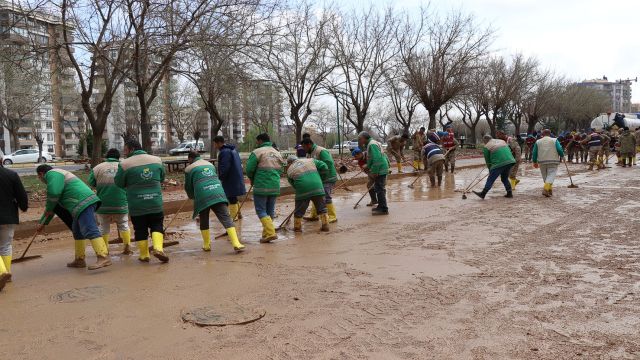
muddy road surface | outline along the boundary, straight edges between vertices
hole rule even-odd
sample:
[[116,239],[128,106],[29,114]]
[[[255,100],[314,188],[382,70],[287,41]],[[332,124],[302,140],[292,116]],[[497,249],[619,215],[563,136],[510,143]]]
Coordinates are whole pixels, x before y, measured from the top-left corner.
[[[225,239],[214,241],[212,253],[202,253],[198,227],[187,212],[180,215],[166,240],[180,240],[180,245],[166,249],[171,262],[140,264],[135,256],[118,256],[119,246],[111,245],[113,266],[93,272],[64,267],[72,256],[72,239],[65,233],[51,235],[49,242],[32,247],[31,254],[42,254],[44,259],[13,265],[14,280],[0,295],[0,348],[7,359],[472,359],[640,359],[640,197],[639,170],[616,168],[588,173],[582,166],[572,165],[579,189],[568,189],[569,180],[561,169],[551,200],[540,195],[542,183],[537,170],[528,169],[512,200],[503,198],[504,191],[499,183],[483,202],[473,195],[462,201],[460,191],[480,170],[474,169],[447,176],[445,189],[428,189],[424,180],[410,190],[411,177],[389,183],[390,216],[371,217],[369,208],[352,209],[364,188],[361,184],[335,196],[340,219],[328,233],[319,233],[319,223],[305,223],[303,235],[284,231],[273,244],[258,244],[261,229],[249,202],[240,227],[247,252],[237,255]],[[181,313],[206,306],[223,315],[234,312],[265,314],[261,319],[244,325],[201,327],[182,321]],[[289,196],[278,202],[278,225],[292,209],[292,200]],[[219,223],[213,222],[212,235],[222,232]],[[89,264],[94,261],[91,249],[86,250]],[[25,246],[23,240],[15,244],[18,253]]]

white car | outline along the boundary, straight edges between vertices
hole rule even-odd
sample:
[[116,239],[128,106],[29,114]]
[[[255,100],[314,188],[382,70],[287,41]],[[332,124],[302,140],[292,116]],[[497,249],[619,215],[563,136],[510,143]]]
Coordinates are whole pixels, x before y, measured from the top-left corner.
[[175,155],[186,154],[193,150],[200,152],[204,151],[204,144],[202,141],[198,141],[198,145],[196,150],[196,143],[193,139],[193,141],[187,141],[180,144],[175,148],[169,150],[169,154],[173,156]]
[[8,165],[22,163],[42,163],[49,162],[53,161],[53,156],[44,150],[42,153],[42,155],[39,159],[39,151],[36,149],[24,149],[13,152],[15,153],[4,156],[3,164]]

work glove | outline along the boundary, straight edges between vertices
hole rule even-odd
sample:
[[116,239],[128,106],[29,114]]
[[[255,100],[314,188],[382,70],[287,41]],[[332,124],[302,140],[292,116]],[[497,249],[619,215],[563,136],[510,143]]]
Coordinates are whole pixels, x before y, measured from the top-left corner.
[[538,167],[539,169],[539,164],[538,163],[534,163],[533,166],[533,167],[537,169]]

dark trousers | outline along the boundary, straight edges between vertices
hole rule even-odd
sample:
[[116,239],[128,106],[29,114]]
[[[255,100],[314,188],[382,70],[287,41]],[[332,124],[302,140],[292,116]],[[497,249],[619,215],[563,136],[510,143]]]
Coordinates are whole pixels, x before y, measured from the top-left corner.
[[490,191],[494,183],[499,177],[504,185],[507,192],[512,191],[511,185],[509,181],[509,177],[510,171],[513,165],[512,164],[507,165],[490,170],[490,172],[485,185],[484,190],[486,192]]
[[236,196],[232,196],[234,197],[228,197],[229,204],[238,204],[238,197]]
[[378,204],[377,208],[384,210],[388,210],[386,195],[386,183],[387,175],[378,175],[374,180],[374,189],[377,198]]
[[71,231],[73,227],[73,217],[70,212],[58,204],[57,204],[53,210],[54,214],[58,216],[65,224]]
[[163,223],[164,217],[163,213],[157,213],[153,214],[148,214],[137,216],[131,216],[131,221],[133,225],[134,231],[135,241],[141,241],[148,240],[149,233],[158,232],[163,233]]
[[225,203],[219,203],[211,206],[205,209],[199,213],[200,221],[200,230],[209,230],[209,215],[211,209],[214,213],[218,219],[226,229],[230,228],[235,226],[233,221],[230,216],[227,204]]
[[324,196],[315,196],[310,198],[305,199],[295,200],[295,205],[294,216],[298,218],[302,218],[307,210],[310,202],[313,202],[315,208],[318,214],[326,214],[327,210]]

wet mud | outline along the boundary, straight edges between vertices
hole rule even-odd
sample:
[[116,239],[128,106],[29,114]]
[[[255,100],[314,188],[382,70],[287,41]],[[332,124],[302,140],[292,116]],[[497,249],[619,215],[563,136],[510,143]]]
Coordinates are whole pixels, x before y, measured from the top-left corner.
[[[212,253],[202,252],[198,226],[188,213],[180,213],[166,239],[180,241],[180,245],[166,249],[171,261],[167,264],[138,262],[136,256],[119,256],[120,245],[111,245],[113,266],[93,272],[64,267],[72,255],[72,239],[65,233],[49,235],[56,241],[36,244],[32,250],[45,258],[15,265],[13,280],[1,294],[0,349],[12,359],[48,359],[71,358],[98,359],[364,359],[640,359],[640,244],[637,239],[640,229],[637,170],[616,168],[590,173],[580,165],[571,165],[573,180],[580,188],[568,190],[569,180],[562,168],[554,188],[554,198],[541,197],[542,183],[538,171],[528,167],[512,199],[503,199],[504,190],[499,182],[483,201],[471,194],[463,201],[461,192],[481,169],[469,169],[445,178],[443,189],[429,189],[427,179],[417,180],[414,190],[407,187],[415,179],[408,177],[388,182],[390,216],[372,217],[368,207],[351,208],[366,189],[361,185],[352,186],[353,192],[340,191],[334,196],[340,219],[328,233],[319,233],[320,223],[305,223],[302,234],[282,230],[273,244],[259,244],[261,228],[249,202],[245,207],[238,231],[248,251],[236,255],[225,237],[214,241]],[[243,326],[201,327],[182,321],[185,309],[215,308],[218,303],[242,309],[260,309],[266,316]],[[277,207],[277,226],[293,209],[292,197],[283,197]],[[212,219],[212,235],[224,230]],[[94,262],[91,249],[87,249],[88,263]]]

